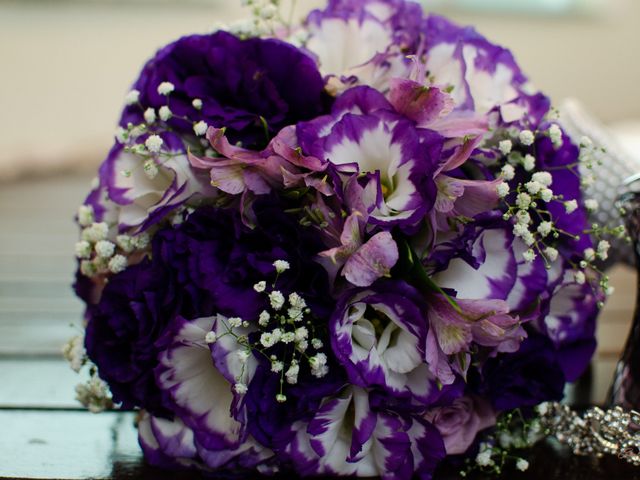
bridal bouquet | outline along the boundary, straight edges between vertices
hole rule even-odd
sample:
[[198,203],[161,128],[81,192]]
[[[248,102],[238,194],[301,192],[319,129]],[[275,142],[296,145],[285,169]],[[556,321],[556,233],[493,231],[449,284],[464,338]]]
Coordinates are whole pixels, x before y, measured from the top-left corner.
[[75,369],[88,368],[91,380],[77,389],[78,398],[95,411],[113,406],[140,409],[139,438],[147,460],[154,465],[250,475],[278,473],[428,479],[446,456],[478,453],[477,433],[495,425],[498,414],[562,398],[565,383],[578,378],[595,350],[595,318],[609,287],[596,266],[610,248],[600,227],[588,223],[587,214],[598,206],[579,193],[598,154],[588,138],[575,145],[560,128],[547,97],[533,89],[508,51],[489,42],[472,28],[462,28],[437,15],[425,16],[417,3],[401,0],[330,0],[326,9],[313,11],[300,26],[284,23],[276,0],[247,0],[256,15],[246,23],[213,33],[183,37],[161,49],[146,65],[127,96],[114,143],[77,218],[82,233],[76,249],[79,265],[75,290],[86,304],[85,332],[65,348]]

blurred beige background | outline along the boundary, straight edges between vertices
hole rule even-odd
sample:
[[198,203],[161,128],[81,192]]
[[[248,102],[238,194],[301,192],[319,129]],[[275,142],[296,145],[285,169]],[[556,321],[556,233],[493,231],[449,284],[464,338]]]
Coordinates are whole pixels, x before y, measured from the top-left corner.
[[[239,19],[243,14],[239,0],[124,1],[104,0],[32,0],[12,1],[0,0],[0,146],[0,178],[8,178],[27,171],[48,171],[51,167],[78,166],[93,169],[109,146],[123,96],[143,63],[159,46],[183,34],[211,31],[216,23]],[[570,96],[580,99],[592,113],[609,124],[625,122],[624,131],[634,130],[636,119],[640,120],[640,58],[636,50],[640,44],[640,0],[573,0],[596,5],[591,8],[559,15],[502,13],[494,11],[479,11],[478,7],[487,5],[486,0],[466,0],[432,1],[433,10],[446,13],[461,24],[473,24],[490,39],[510,47],[529,76],[557,102]],[[299,0],[297,11],[300,15],[323,2],[315,0]],[[450,7],[458,1],[473,6],[470,10]],[[529,0],[529,4],[554,5],[551,0]]]

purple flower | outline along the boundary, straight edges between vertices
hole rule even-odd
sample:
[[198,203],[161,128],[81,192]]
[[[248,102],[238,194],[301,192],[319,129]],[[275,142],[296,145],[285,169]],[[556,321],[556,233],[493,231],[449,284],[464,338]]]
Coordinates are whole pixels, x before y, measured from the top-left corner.
[[465,453],[472,444],[478,432],[494,425],[496,420],[496,415],[491,406],[485,399],[475,396],[464,396],[453,401],[451,405],[430,409],[426,417],[439,431],[443,439],[447,455],[456,455]]
[[288,434],[288,443],[283,453],[294,466],[295,470],[304,476],[333,475],[367,477],[380,477],[384,479],[409,479],[416,475],[421,479],[430,479],[435,467],[445,454],[443,442],[437,430],[429,423],[418,416],[405,416],[383,409],[372,409],[366,390],[350,385],[337,395],[326,398],[308,422],[297,421],[291,425]]
[[115,401],[125,408],[142,407],[155,414],[167,416],[168,397],[157,388],[152,370],[157,364],[157,350],[154,345],[179,305],[179,295],[167,271],[146,260],[140,263],[111,278],[102,293],[99,303],[87,307],[86,316],[88,320],[85,337],[85,345],[89,358],[97,365],[101,378],[109,384]]
[[551,278],[551,282],[547,292],[542,298],[540,315],[532,321],[532,326],[544,334],[551,340],[557,351],[558,359],[566,379],[571,382],[577,380],[588,366],[597,346],[595,335],[598,310],[597,302],[601,300],[588,283],[582,284],[576,283],[572,272],[567,266],[554,265],[549,273]]
[[330,322],[330,330],[332,347],[341,365],[345,368],[351,383],[366,388],[380,387],[393,396],[412,397],[427,404],[437,392],[436,384],[425,361],[425,344],[427,336],[426,304],[418,291],[402,281],[379,282],[373,289],[344,293]]
[[241,349],[232,336],[224,337],[210,347],[216,354],[214,359],[205,338],[207,333],[214,330],[219,336],[224,329],[215,325],[226,321],[224,317],[205,317],[189,321],[177,316],[169,326],[165,334],[157,343],[159,350],[159,363],[155,370],[158,386],[167,393],[173,403],[173,410],[193,431],[198,444],[210,450],[227,450],[237,448],[246,438],[244,424],[231,412],[235,402],[232,386],[237,382],[248,383],[255,369],[255,359],[251,356],[243,372],[239,361],[233,373],[239,378],[228,380],[221,372],[220,367],[227,367],[227,362],[219,366],[221,354],[225,358]]
[[519,122],[524,125],[537,125],[549,108],[548,99],[540,94],[528,94],[530,88],[524,75],[509,50],[491,43],[471,27],[461,27],[440,16],[431,15],[425,19],[423,26],[426,69],[432,77],[435,85],[453,87],[451,94],[458,110],[483,115],[495,109],[500,113],[501,121],[505,123]]
[[[499,300],[469,300],[457,298],[450,300],[456,303],[456,307],[441,294],[429,296],[429,328],[426,340],[426,357],[431,373],[442,383],[447,385],[455,382],[455,373],[465,376],[470,363],[471,344],[487,348],[489,353],[493,355],[498,352],[512,352],[517,351],[526,334],[517,317],[510,314],[510,310],[506,302]],[[451,363],[450,358],[454,359]]]
[[266,302],[253,288],[253,284],[271,277],[274,273],[273,261],[286,259],[292,267],[278,279],[278,289],[286,293],[296,291],[302,295],[317,316],[328,315],[334,303],[328,294],[329,286],[326,273],[313,259],[325,247],[313,230],[300,225],[295,216],[285,212],[291,205],[272,196],[261,196],[254,202],[252,209],[256,224],[252,229],[244,224],[240,213],[235,209],[204,207],[198,209],[176,228],[159,231],[154,240],[154,258],[166,265],[172,271],[191,303],[196,317],[211,315],[219,313],[231,317],[238,316],[247,321],[256,321]]
[[189,159],[193,168],[208,170],[210,174],[211,184],[225,193],[236,195],[248,192],[257,195],[261,195],[285,188],[304,187],[312,187],[323,194],[332,195],[333,191],[324,179],[316,174],[324,174],[327,164],[313,157],[304,157],[299,151],[294,127],[288,127],[282,130],[274,137],[265,150],[259,152],[231,145],[225,135],[225,130],[210,127],[206,137],[219,156],[207,158],[189,154]]
[[328,89],[334,93],[339,93],[354,85],[369,85],[381,91],[388,90],[391,78],[405,76],[411,67],[406,54],[415,53],[418,44],[420,23],[422,19],[422,9],[417,3],[400,0],[385,1],[377,0],[367,0],[353,1],[337,0],[330,2],[325,10],[314,10],[307,19],[306,28],[310,35],[304,46],[317,56],[319,65],[323,74],[329,77]]
[[[205,196],[210,197],[215,196],[215,192],[209,183],[208,176],[191,168],[181,139],[173,133],[166,132],[161,134],[167,157],[157,163],[157,173],[153,176],[146,175],[141,158],[126,151],[124,146],[118,143],[114,145],[100,169],[101,189],[113,204],[113,222],[117,223],[119,230],[124,231],[131,228],[144,230],[163,219],[169,213],[189,201]],[[89,203],[95,206],[96,201]]]
[[361,212],[355,212],[350,215],[345,222],[340,239],[341,245],[320,253],[320,263],[325,267],[333,280],[342,268],[342,275],[353,285],[361,287],[368,287],[380,278],[390,276],[391,268],[397,263],[399,256],[398,247],[389,232],[378,232],[365,242],[362,237],[366,220]]
[[[157,108],[168,104],[174,116],[166,123],[174,131],[182,135],[193,135],[193,123],[201,121],[218,128],[225,127],[232,144],[241,141],[246,147],[266,145],[265,130],[271,137],[284,127],[323,114],[327,100],[324,93],[324,83],[312,58],[293,46],[279,40],[252,38],[244,41],[224,31],[212,34],[186,36],[163,48],[147,63],[133,87],[139,91],[141,108],[137,105],[128,107],[123,113],[121,124],[126,127],[127,122],[142,123],[142,112],[148,107]],[[158,93],[158,86],[163,82],[171,82],[176,89],[167,97]],[[202,100],[202,106],[199,110],[191,104],[194,99]]]
[[155,417],[145,412],[138,425],[138,435],[140,444],[146,459],[153,466],[172,469],[178,468],[189,469],[222,475],[226,478],[237,478],[241,475],[255,475],[256,470],[263,474],[270,475],[274,474],[277,470],[269,459],[271,453],[250,439],[237,449],[220,452],[207,450],[196,442],[193,431],[178,418],[171,420]]
[[537,334],[530,334],[517,352],[506,354],[501,354],[487,361],[478,375],[473,370],[469,378],[469,383],[473,390],[490,399],[494,408],[499,411],[504,411],[522,407],[534,406],[542,402],[562,399],[565,382],[565,377],[559,364],[555,348],[547,337]]
[[304,152],[322,160],[328,160],[340,175],[359,175],[364,190],[363,197],[370,223],[389,227],[399,225],[410,228],[423,218],[433,205],[435,188],[433,174],[440,159],[443,141],[440,136],[428,130],[416,128],[412,122],[397,115],[391,106],[381,94],[367,87],[356,87],[343,94],[334,106],[331,115],[298,125],[297,130],[299,142]]

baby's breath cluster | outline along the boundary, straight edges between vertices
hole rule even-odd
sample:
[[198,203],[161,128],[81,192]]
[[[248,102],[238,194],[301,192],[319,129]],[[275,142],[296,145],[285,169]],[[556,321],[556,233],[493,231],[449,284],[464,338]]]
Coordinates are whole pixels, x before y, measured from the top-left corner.
[[94,214],[93,207],[89,205],[82,205],[78,211],[78,222],[83,228],[80,239],[75,246],[75,255],[80,261],[80,270],[83,275],[90,277],[112,273],[116,274],[125,270],[129,262],[128,257],[137,251],[141,251],[148,248],[150,241],[149,235],[145,233],[134,236],[115,234],[106,222],[94,222]]
[[[310,318],[311,311],[303,297],[295,292],[286,295],[275,288],[279,275],[290,269],[289,263],[283,260],[278,260],[273,263],[276,274],[276,279],[270,289],[266,279],[254,284],[254,290],[266,296],[269,307],[260,313],[257,321],[251,322],[237,317],[226,319],[225,332],[219,336],[213,331],[206,333],[205,340],[208,344],[216,343],[222,336],[231,335],[235,338],[239,347],[237,354],[242,364],[246,363],[253,352],[266,358],[270,363],[272,373],[280,376],[280,389],[275,399],[280,403],[286,402],[287,398],[284,392],[285,384],[297,385],[301,369],[307,365],[311,374],[317,378],[322,378],[328,374],[327,357],[321,350],[325,344],[316,335],[316,328]],[[239,394],[245,394],[248,388],[244,380],[244,369],[237,379],[233,389]]]
[[78,384],[75,389],[76,393],[76,398],[81,404],[94,413],[98,413],[113,406],[112,397],[107,384],[99,378],[96,367],[87,357],[86,351],[84,347],[84,333],[73,337],[63,346],[62,351],[63,356],[69,363],[71,368],[78,374],[86,367],[89,378],[83,383]]
[[290,22],[284,20],[281,14],[281,0],[242,0],[242,5],[250,9],[251,17],[236,22],[229,25],[221,25],[222,28],[242,38],[259,37],[273,35],[280,29],[287,26]]
[[98,376],[95,366],[90,369],[90,378],[84,383],[78,384],[75,389],[76,393],[76,399],[86,408],[93,413],[99,413],[113,407],[113,400],[107,384]]
[[[580,207],[576,199],[568,199],[554,193],[552,173],[545,171],[535,171],[536,165],[534,153],[536,137],[548,136],[555,148],[560,148],[564,141],[562,131],[557,124],[553,123],[546,131],[535,131],[525,130],[511,132],[512,139],[506,139],[499,142],[497,148],[508,160],[500,170],[499,176],[504,181],[497,185],[496,190],[505,205],[504,219],[513,222],[513,235],[521,239],[528,248],[523,254],[525,262],[532,262],[540,255],[548,269],[559,257],[561,252],[556,248],[558,240],[562,237],[573,239],[580,238],[559,228],[556,223],[547,206],[553,202],[561,203],[565,214],[571,214]],[[591,235],[597,242],[596,248],[589,248],[584,251],[582,260],[567,259],[573,268],[573,281],[578,284],[590,283],[596,294],[603,293],[609,296],[613,290],[609,285],[609,278],[599,270],[599,262],[607,260],[610,244],[607,238],[612,236],[622,238],[627,234],[623,225],[611,228],[593,224],[592,228],[582,233]],[[580,143],[579,163],[563,166],[581,179],[585,186],[584,177],[580,177],[579,167],[582,162],[588,171],[601,162],[599,158],[600,150],[595,148],[592,141],[584,136]],[[583,206],[592,214],[600,207],[595,199],[586,199]],[[593,175],[587,175],[587,183],[594,181]]]
[[[167,81],[158,83],[157,90],[158,94],[166,98],[166,104],[157,109],[150,107],[145,109],[139,101],[140,92],[136,90],[130,91],[125,98],[125,104],[131,108],[139,108],[145,122],[139,124],[129,123],[124,127],[118,127],[115,135],[117,142],[124,146],[125,151],[140,158],[140,164],[132,169],[122,170],[121,174],[126,177],[131,177],[135,172],[134,168],[141,168],[145,175],[153,181],[160,173],[162,164],[177,154],[167,149],[161,132],[172,131],[171,127],[167,122],[175,118],[190,123],[195,137],[202,137],[206,134],[209,125],[201,120],[193,120],[187,117],[175,114],[170,107],[170,98],[175,89],[175,85]],[[199,143],[195,142],[192,146],[203,153],[212,154],[207,141],[202,138]],[[193,108],[198,111],[203,108],[203,100],[195,97],[192,101]]]
[[516,410],[502,414],[498,419],[495,428],[492,433],[485,436],[484,441],[480,443],[478,452],[475,458],[466,460],[464,469],[460,473],[461,477],[467,477],[471,472],[478,471],[486,474],[501,475],[507,467],[511,466],[520,471],[526,471],[529,466],[528,461],[521,456],[520,452],[529,448],[544,437],[545,433],[538,418],[525,419],[520,410]]

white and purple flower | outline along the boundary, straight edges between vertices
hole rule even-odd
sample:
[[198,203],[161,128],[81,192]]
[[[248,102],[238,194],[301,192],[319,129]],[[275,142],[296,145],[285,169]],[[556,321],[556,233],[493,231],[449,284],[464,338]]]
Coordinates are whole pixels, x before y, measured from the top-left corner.
[[394,396],[413,398],[426,404],[437,392],[435,379],[425,361],[425,348],[428,326],[425,316],[426,304],[418,291],[404,282],[383,282],[375,289],[353,293],[347,292],[337,307],[330,324],[332,347],[338,359],[347,372],[350,381],[355,385],[367,388],[380,387]]

